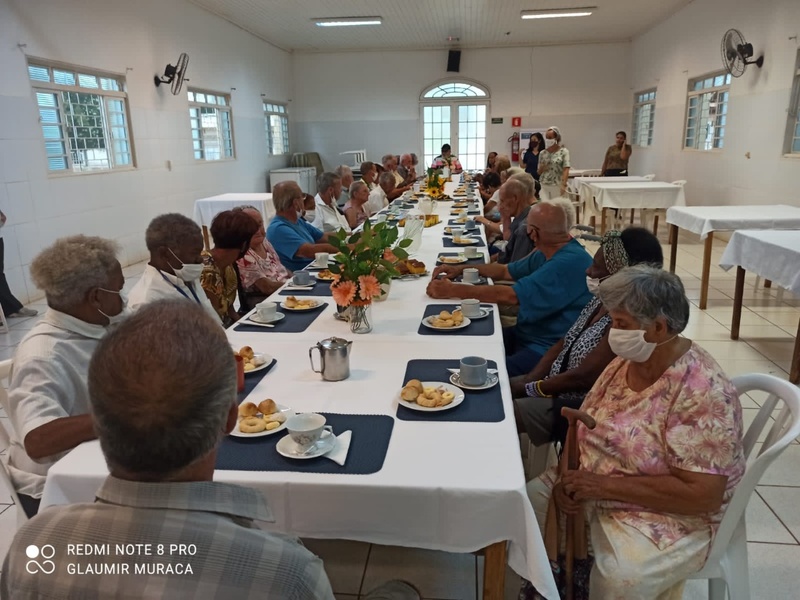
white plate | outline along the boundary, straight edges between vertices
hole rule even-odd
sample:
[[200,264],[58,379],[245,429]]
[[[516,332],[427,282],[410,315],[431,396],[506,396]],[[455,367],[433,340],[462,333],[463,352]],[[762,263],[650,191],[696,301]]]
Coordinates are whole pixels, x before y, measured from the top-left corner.
[[331,451],[335,446],[336,440],[336,436],[324,430],[321,437],[308,452],[301,452],[298,446],[292,439],[290,435],[283,437],[276,445],[276,449],[278,453],[285,457],[293,459],[309,459],[321,456]]
[[480,240],[475,238],[467,237],[461,237],[458,241],[454,239],[451,241],[455,244],[462,245],[471,245],[478,244]]
[[247,319],[251,321],[258,324],[270,324],[281,320],[285,317],[284,313],[276,311],[275,315],[273,319],[265,320],[260,317],[257,312],[252,313]]
[[427,317],[423,318],[422,323],[427,327],[439,331],[451,331],[460,329],[468,326],[471,322],[470,318],[464,317],[463,318],[462,324],[451,327],[436,327],[429,323],[429,320],[437,316],[436,315],[432,315]]
[[459,373],[453,373],[450,377],[450,382],[454,385],[467,390],[482,390],[494,387],[499,381],[499,375],[490,373],[487,376],[487,382],[480,386],[473,386],[461,383]]
[[315,276],[318,281],[327,282],[331,282],[334,280],[332,279],[324,278],[320,277],[321,271],[315,273]]
[[468,260],[465,255],[449,256],[439,255],[437,258],[437,262],[444,264],[459,264],[466,263]]
[[244,371],[245,375],[257,372],[266,368],[271,364],[273,360],[274,360],[272,356],[264,353],[254,353],[254,357],[261,357],[261,359],[265,361],[254,369],[248,371]]
[[402,399],[398,393],[398,399],[399,404],[413,410],[424,412],[438,412],[451,409],[462,403],[465,398],[465,394],[460,388],[444,382],[428,381],[421,381],[423,387],[440,387],[454,394],[454,400],[449,404],[442,407],[424,407],[419,405],[415,402],[410,402]]
[[[234,429],[230,434],[232,436],[246,438],[262,437],[279,432],[285,429],[287,420],[295,415],[295,411],[289,407],[276,403],[279,412],[284,413],[286,420],[278,427],[272,430],[267,430],[257,433],[244,433],[239,430],[239,419]],[[253,401],[247,399],[240,404]]]
[[297,308],[291,308],[286,306],[284,302],[281,302],[280,307],[286,310],[298,312],[306,311],[315,309],[319,307],[320,303],[319,301],[314,300],[315,304],[312,306]]

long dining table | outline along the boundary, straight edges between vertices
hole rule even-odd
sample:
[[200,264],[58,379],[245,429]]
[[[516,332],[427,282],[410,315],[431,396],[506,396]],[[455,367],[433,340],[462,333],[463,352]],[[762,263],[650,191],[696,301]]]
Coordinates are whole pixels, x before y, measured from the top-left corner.
[[[455,301],[433,300],[426,296],[428,277],[394,280],[387,300],[372,304],[373,332],[364,335],[351,334],[348,323],[335,319],[336,305],[327,293],[309,297],[327,304],[303,331],[292,332],[235,325],[227,330],[232,347],[247,345],[276,359],[276,364],[255,386],[248,398],[256,402],[268,397],[299,412],[314,411],[336,416],[341,434],[355,415],[382,415],[391,420],[391,432],[382,466],[370,474],[348,474],[347,465],[359,461],[358,430],[354,432],[347,460],[341,469],[323,457],[314,459],[328,464],[318,472],[252,470],[215,470],[214,480],[247,486],[263,492],[274,514],[275,522],[261,525],[266,529],[310,538],[341,539],[463,553],[485,551],[483,598],[497,600],[503,597],[506,564],[533,584],[544,597],[555,600],[558,595],[533,509],[528,498],[510,387],[504,363],[502,330],[496,305],[489,316],[493,332],[481,335],[454,332],[423,336],[419,330],[424,311],[430,303],[452,308]],[[469,355],[481,356],[497,364],[500,392],[494,405],[471,398],[473,420],[448,420],[448,412],[416,414],[410,419],[403,417],[397,402],[409,361],[441,359],[456,360]],[[94,493],[108,473],[98,442],[89,442],[76,448],[49,469],[41,507],[94,500]],[[340,382],[325,382],[309,365],[309,349],[322,339],[334,336],[351,340],[350,377]],[[460,250],[444,247],[444,228],[450,218],[452,202],[439,202],[435,210],[442,222],[423,230],[420,247],[413,255],[432,271],[441,252]],[[453,195],[457,183],[449,183],[444,191]],[[280,289],[271,299],[286,299]],[[442,368],[441,381],[447,382],[449,374]],[[495,414],[495,418],[483,420],[481,414]],[[485,261],[489,250],[480,246]]]

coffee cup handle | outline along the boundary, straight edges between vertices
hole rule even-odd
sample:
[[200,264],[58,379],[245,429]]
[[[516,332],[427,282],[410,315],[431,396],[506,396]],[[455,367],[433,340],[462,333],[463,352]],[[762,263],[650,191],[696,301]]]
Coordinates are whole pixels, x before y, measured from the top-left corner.
[[[328,432],[330,436],[334,435],[333,433],[332,426],[328,425],[325,425],[323,428],[323,433],[326,432]],[[322,436],[323,435],[319,436],[322,437]]]

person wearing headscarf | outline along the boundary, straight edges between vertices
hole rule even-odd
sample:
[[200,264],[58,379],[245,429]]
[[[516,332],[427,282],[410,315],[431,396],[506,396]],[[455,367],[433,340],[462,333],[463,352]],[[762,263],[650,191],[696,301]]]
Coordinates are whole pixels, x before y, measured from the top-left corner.
[[566,422],[560,414],[563,406],[579,408],[586,394],[606,367],[614,357],[608,342],[608,333],[611,326],[611,318],[596,295],[600,282],[628,266],[643,263],[661,267],[663,260],[663,253],[657,238],[645,228],[631,227],[623,231],[611,230],[605,234],[586,274],[587,286],[594,296],[586,306],[563,338],[549,349],[529,373],[511,379],[511,388],[514,399],[515,415],[519,431],[527,433],[532,443],[537,446],[564,439],[566,432]]

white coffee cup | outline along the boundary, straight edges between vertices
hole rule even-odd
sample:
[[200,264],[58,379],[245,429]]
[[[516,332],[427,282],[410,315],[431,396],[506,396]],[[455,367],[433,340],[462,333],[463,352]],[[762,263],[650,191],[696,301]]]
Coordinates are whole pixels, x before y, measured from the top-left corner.
[[460,364],[459,378],[462,384],[473,386],[481,386],[486,383],[488,376],[488,364],[485,358],[474,356],[469,356],[461,359]]
[[474,246],[469,246],[464,249],[464,253],[466,257],[471,259],[473,258],[477,258],[480,256],[480,252],[478,248]]
[[463,237],[464,233],[464,229],[460,227],[451,227],[451,231],[452,237],[454,242],[457,242]]
[[299,270],[294,272],[292,280],[294,284],[300,286],[307,285],[311,283],[311,277],[309,271]]
[[480,281],[480,277],[478,269],[474,268],[465,268],[462,273],[462,281],[469,283],[476,283]]
[[286,427],[292,440],[298,445],[300,451],[304,452],[310,449],[321,437],[324,431],[326,431],[333,435],[331,426],[326,425],[326,420],[324,416],[316,413],[301,413],[290,417],[286,422]]
[[269,301],[263,301],[256,306],[256,311],[259,318],[263,320],[272,320],[276,317],[277,307],[276,303]]
[[464,299],[461,303],[461,308],[462,314],[466,317],[471,318],[480,316],[480,301],[476,299]]
[[325,252],[315,253],[315,263],[317,266],[326,267],[328,266],[329,258],[329,254]]

